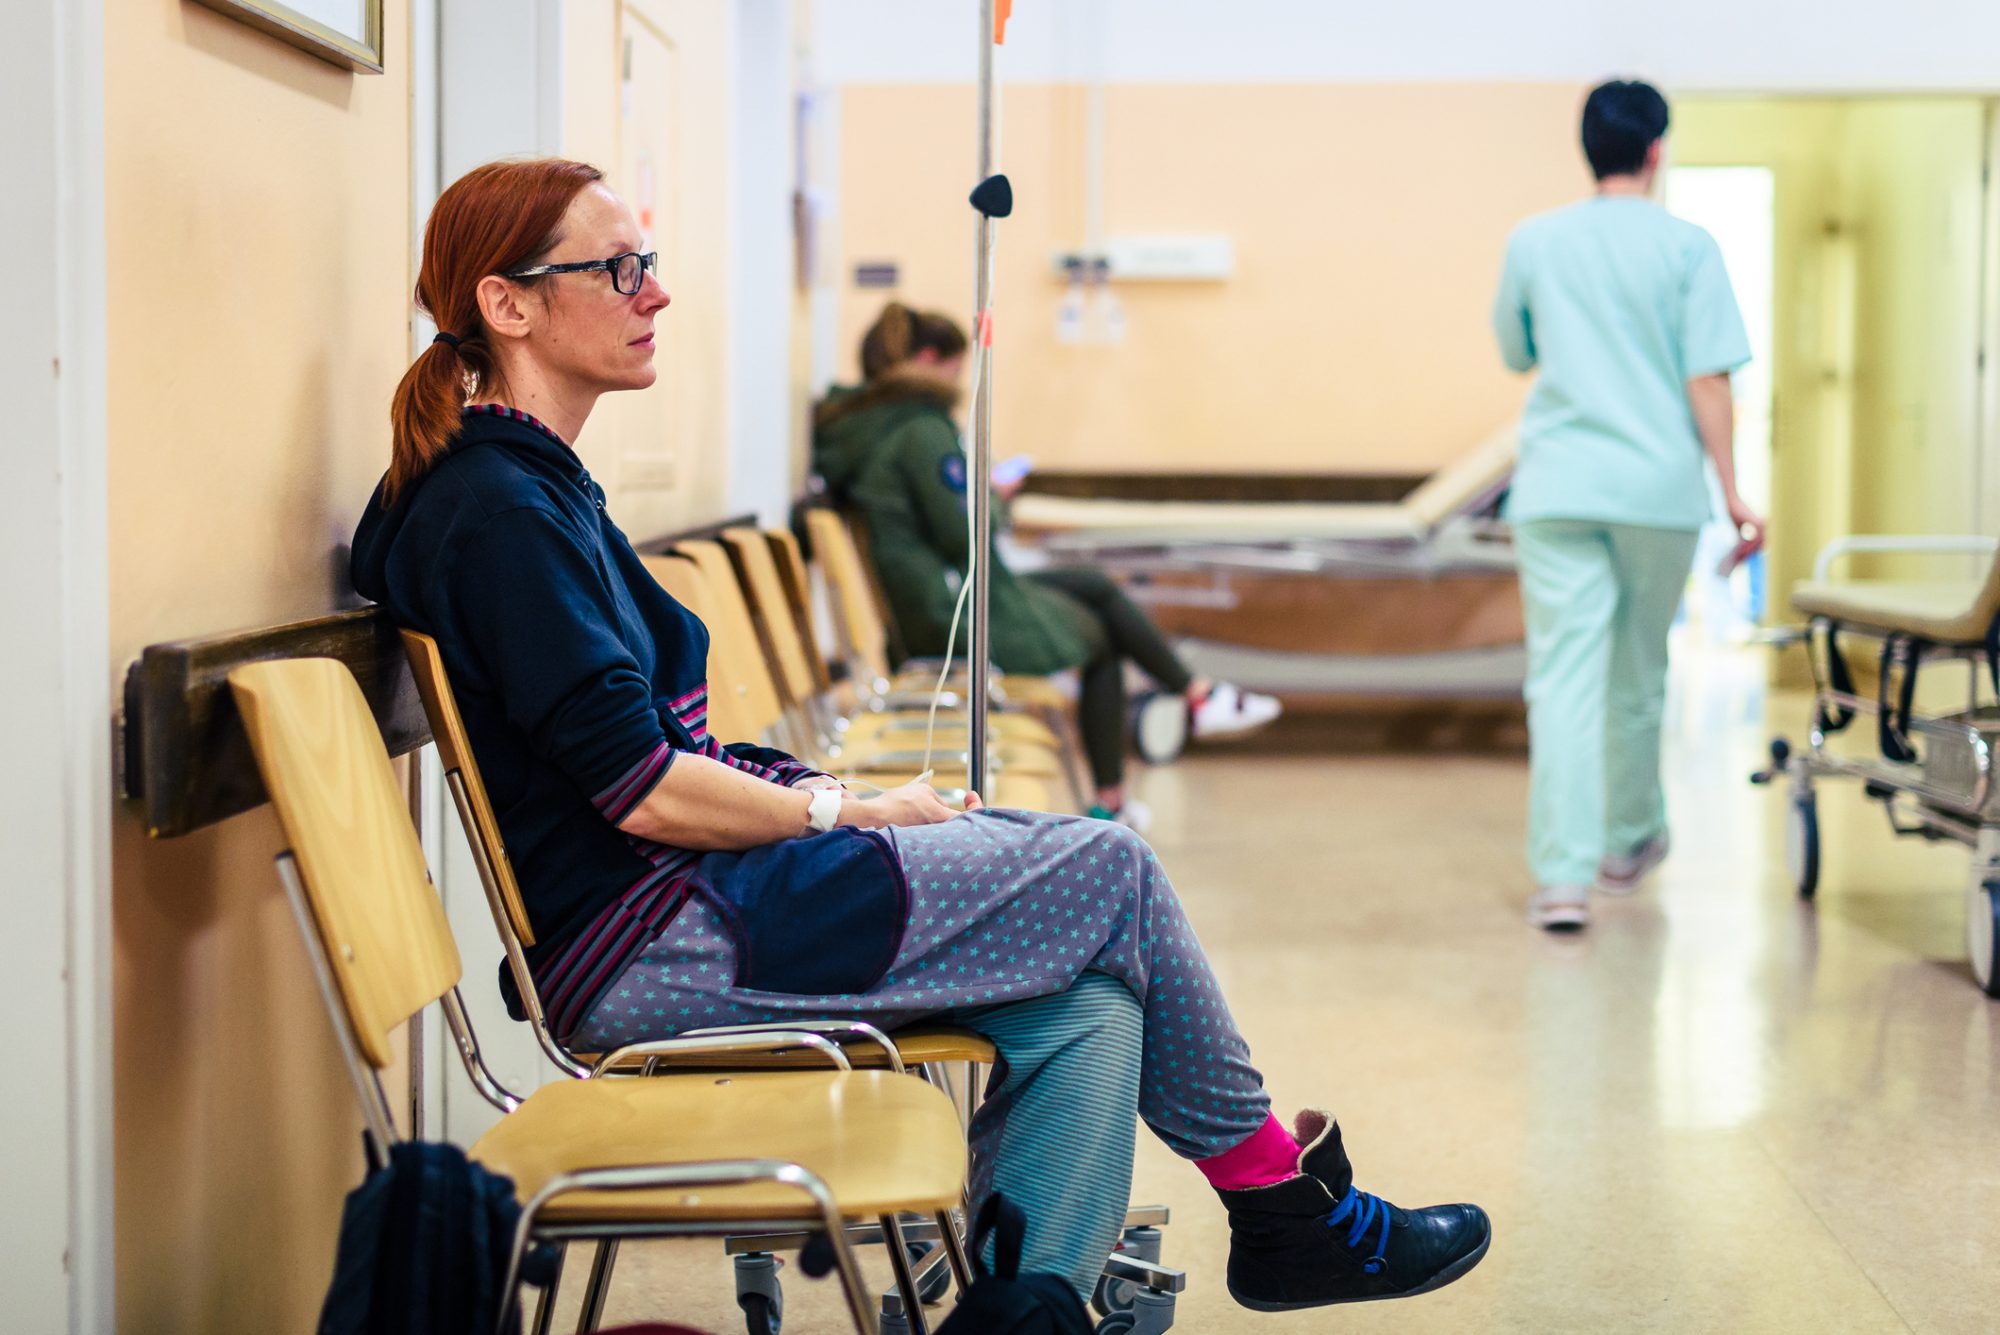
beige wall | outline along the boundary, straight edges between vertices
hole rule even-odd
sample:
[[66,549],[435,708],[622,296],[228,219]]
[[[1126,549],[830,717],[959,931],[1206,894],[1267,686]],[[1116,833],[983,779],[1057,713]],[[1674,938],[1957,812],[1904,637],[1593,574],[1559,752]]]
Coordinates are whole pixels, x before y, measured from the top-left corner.
[[729,16],[724,6],[703,0],[603,0],[566,7],[564,152],[604,168],[611,184],[651,225],[651,235],[673,303],[657,321],[659,381],[648,391],[607,396],[595,410],[576,448],[607,490],[611,511],[634,542],[721,517],[728,488],[728,289],[731,201],[728,155],[731,79]]
[[[1979,453],[1977,364],[1984,106],[1979,99],[1700,99],[1684,99],[1677,109],[1672,158],[1682,165],[1768,165],[1774,172],[1776,219],[1773,379],[1773,588],[1781,615],[1784,589],[1807,574],[1822,543],[1849,532],[1966,532],[1975,529]],[[1939,567],[1892,560],[1854,563],[1854,574],[1937,573]]]
[[[1112,86],[1105,91],[1105,225],[1108,233],[1226,233],[1235,240],[1238,273],[1225,283],[1118,285],[1131,332],[1123,347],[1061,346],[1054,336],[1062,285],[1050,272],[1053,252],[1081,247],[1085,223],[1085,92],[1076,86],[1020,85],[1005,90],[1002,158],[1018,202],[999,239],[996,435],[1001,453],[1030,452],[1044,470],[1424,473],[1460,455],[1518,411],[1527,384],[1500,368],[1487,316],[1507,232],[1524,215],[1574,199],[1588,184],[1574,132],[1580,89],[1567,85]],[[888,293],[851,287],[855,262],[886,259],[901,265],[901,299],[966,317],[971,303],[974,101],[969,87],[852,85],[841,90],[840,169],[839,335],[844,377],[855,375],[854,345]]]
[[[355,77],[182,0],[121,0],[107,16],[105,61],[109,292],[109,492],[113,673],[146,644],[324,612],[348,598],[341,549],[387,456],[386,401],[407,360],[410,87],[406,4],[387,0],[388,75]],[[121,1331],[308,1331],[328,1277],[341,1195],[359,1178],[358,1113],[269,861],[280,840],[268,809],[179,840],[149,842],[128,810],[114,830],[117,1256]]]

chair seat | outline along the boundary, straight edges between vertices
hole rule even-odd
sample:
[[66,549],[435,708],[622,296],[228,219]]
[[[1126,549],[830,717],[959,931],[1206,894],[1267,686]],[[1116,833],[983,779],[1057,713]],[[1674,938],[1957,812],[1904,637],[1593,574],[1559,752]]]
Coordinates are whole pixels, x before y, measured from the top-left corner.
[[[990,807],[1011,807],[1017,811],[1060,811],[1053,794],[1041,778],[1021,773],[995,773],[986,779],[986,788],[980,795]],[[840,777],[875,787],[901,787],[916,777],[915,765],[901,765],[895,769],[869,769],[864,765],[850,765]],[[939,769],[930,776],[930,785],[943,789],[966,786],[966,771],[962,769]]]
[[[562,1081],[537,1091],[467,1150],[471,1158],[511,1179],[524,1203],[560,1174],[591,1168],[760,1158],[798,1163],[824,1180],[846,1218],[869,1218],[904,1210],[931,1213],[958,1204],[968,1162],[958,1114],[945,1094],[918,1080],[881,1071],[842,1073],[821,1071]],[[709,1188],[579,1192],[553,1200],[540,1216],[548,1225],[622,1223],[719,1223],[746,1218],[807,1223],[818,1216],[808,1196],[781,1183],[756,1183]]]
[[1795,586],[1791,601],[1798,612],[1806,617],[1825,616],[1845,626],[1914,635],[1942,644],[1977,645],[1983,642],[1988,628],[1979,604],[1983,581],[1902,581],[1803,582]]
[[[998,1054],[991,1040],[978,1033],[957,1027],[929,1025],[900,1030],[890,1035],[907,1067],[932,1062],[974,1062],[992,1066]],[[815,1051],[788,1049],[767,1053],[698,1054],[669,1062],[674,1070],[721,1070],[828,1069],[827,1058]],[[856,1069],[881,1069],[887,1066],[886,1056],[874,1041],[830,1034]],[[592,1066],[602,1054],[572,1052],[574,1059]],[[782,1020],[773,1022],[773,1027],[783,1028]]]
[[[843,745],[839,754],[831,757],[836,767],[850,773],[877,775],[888,773],[914,773],[921,764],[924,748],[922,736],[910,740],[876,744]],[[1003,742],[993,746],[991,769],[997,774],[1038,779],[1055,779],[1063,776],[1061,758],[1046,752],[1009,746]],[[963,771],[965,741],[942,737],[937,738],[931,762],[942,786],[952,769]],[[877,781],[877,786],[891,786]]]
[[[851,739],[899,738],[914,735],[921,737],[928,723],[925,712],[864,713],[849,719],[843,735]],[[1039,719],[1026,715],[991,712],[988,717],[993,733],[1002,740],[1056,749],[1062,744],[1053,731]],[[937,734],[964,736],[968,727],[957,711],[939,710]]]
[[[1010,705],[1038,710],[1068,710],[1074,707],[1076,698],[1052,677],[1011,674],[1002,674],[995,679],[1005,700]],[[936,686],[937,676],[935,669],[909,669],[897,674],[891,683],[896,691],[929,693]],[[962,674],[954,674],[961,685],[964,680]],[[1004,717],[996,713],[992,717]]]

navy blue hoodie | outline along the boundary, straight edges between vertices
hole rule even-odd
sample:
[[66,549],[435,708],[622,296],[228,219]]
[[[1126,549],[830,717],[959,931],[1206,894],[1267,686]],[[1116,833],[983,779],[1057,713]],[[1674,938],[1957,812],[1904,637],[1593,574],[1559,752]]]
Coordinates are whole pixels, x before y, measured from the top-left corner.
[[[355,533],[351,570],[356,590],[382,604],[395,622],[436,638],[538,940],[527,954],[555,1032],[565,1034],[691,891],[710,897],[738,932],[739,980],[781,992],[859,992],[889,967],[900,935],[905,889],[883,844],[849,829],[740,854],[700,854],[629,836],[618,828],[682,751],[707,755],[776,783],[789,784],[816,772],[780,751],[744,743],[718,744],[705,730],[708,633],[699,619],[664,592],[604,510],[604,495],[570,447],[541,423],[509,408],[469,408],[446,456],[384,507],[379,486]],[[816,936],[820,957],[837,940],[829,968],[800,954]],[[829,904],[843,904],[847,919],[824,917]]]

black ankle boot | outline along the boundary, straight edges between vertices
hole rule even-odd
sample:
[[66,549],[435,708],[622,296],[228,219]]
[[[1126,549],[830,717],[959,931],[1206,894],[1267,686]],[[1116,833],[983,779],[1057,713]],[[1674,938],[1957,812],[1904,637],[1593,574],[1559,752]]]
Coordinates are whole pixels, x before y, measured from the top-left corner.
[[1487,1252],[1491,1233],[1489,1219],[1478,1206],[1459,1204],[1407,1211],[1355,1189],[1338,1126],[1325,1112],[1309,1109],[1297,1115],[1295,1137],[1305,1147],[1299,1159],[1300,1176],[1269,1186],[1219,1192],[1228,1211],[1232,1233],[1227,1279],[1230,1294],[1243,1306],[1264,1312],[1411,1296],[1441,1288],[1471,1270]]

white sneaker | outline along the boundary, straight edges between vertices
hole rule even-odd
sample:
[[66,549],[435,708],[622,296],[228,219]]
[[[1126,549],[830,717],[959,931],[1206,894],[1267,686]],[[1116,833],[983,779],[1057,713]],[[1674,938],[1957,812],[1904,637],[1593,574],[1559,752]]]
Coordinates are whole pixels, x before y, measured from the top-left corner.
[[1637,891],[1646,875],[1663,862],[1669,851],[1669,838],[1664,830],[1624,855],[1607,856],[1601,863],[1598,874],[1598,888],[1609,896],[1629,896]]
[[1148,832],[1153,822],[1152,810],[1143,803],[1128,797],[1120,807],[1114,810],[1100,805],[1093,805],[1087,813],[1090,817],[1122,825],[1142,835]]
[[1569,932],[1580,931],[1588,926],[1590,918],[1588,899],[1588,887],[1571,885],[1544,887],[1530,900],[1527,917],[1532,924],[1553,932]]
[[1217,683],[1198,707],[1192,711],[1192,731],[1195,738],[1202,739],[1242,735],[1267,725],[1283,713],[1279,700],[1267,695],[1242,692],[1231,683]]
[[1113,821],[1142,835],[1149,831],[1153,823],[1153,814],[1151,808],[1136,799],[1128,797],[1112,816]]

